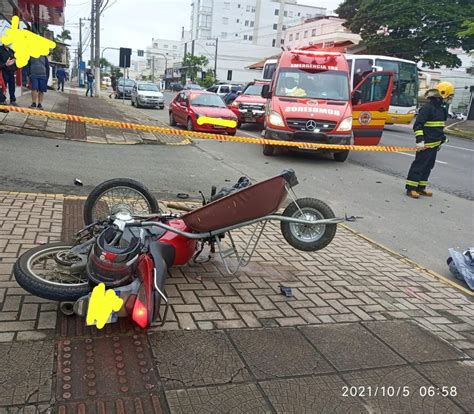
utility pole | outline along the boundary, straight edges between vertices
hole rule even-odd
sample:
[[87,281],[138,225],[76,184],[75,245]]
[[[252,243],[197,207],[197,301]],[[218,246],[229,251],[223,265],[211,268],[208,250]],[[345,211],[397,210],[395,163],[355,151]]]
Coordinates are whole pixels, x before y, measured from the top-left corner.
[[79,40],[78,57],[78,62],[81,62],[82,60],[82,18],[80,18],[79,21]]
[[95,51],[94,55],[95,59],[95,93],[97,97],[100,95],[101,76],[100,59],[100,21],[101,9],[100,11],[101,4],[101,0],[95,0]]
[[95,61],[94,57],[95,47],[95,0],[91,0],[91,16],[90,20],[91,24],[90,28],[91,38],[90,44],[91,48],[90,57],[90,66],[93,67]]
[[155,57],[153,54],[152,59],[152,81],[154,84],[155,78]]
[[218,39],[216,36],[215,41],[216,42],[215,49],[215,55],[214,70],[215,80],[217,80],[217,66],[218,48]]

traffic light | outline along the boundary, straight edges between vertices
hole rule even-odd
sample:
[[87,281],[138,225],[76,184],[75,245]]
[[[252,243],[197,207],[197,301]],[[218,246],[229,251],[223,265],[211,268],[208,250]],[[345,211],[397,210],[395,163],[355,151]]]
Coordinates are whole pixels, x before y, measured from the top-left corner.
[[131,56],[132,50],[129,48],[120,48],[119,65],[119,67],[124,68],[129,68],[131,64]]

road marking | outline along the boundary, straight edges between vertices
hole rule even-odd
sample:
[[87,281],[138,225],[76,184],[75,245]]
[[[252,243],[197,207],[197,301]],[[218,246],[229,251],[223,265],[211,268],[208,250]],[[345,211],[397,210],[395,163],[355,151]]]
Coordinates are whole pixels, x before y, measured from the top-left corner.
[[459,149],[466,151],[474,152],[474,149],[470,149],[462,147],[455,146],[447,144],[443,144],[443,148],[445,145],[445,147],[449,147]]
[[[406,155],[411,157],[415,157],[417,155],[403,152],[397,152],[395,153]],[[444,165],[448,165],[448,163],[443,161],[437,160],[436,161],[436,162]]]

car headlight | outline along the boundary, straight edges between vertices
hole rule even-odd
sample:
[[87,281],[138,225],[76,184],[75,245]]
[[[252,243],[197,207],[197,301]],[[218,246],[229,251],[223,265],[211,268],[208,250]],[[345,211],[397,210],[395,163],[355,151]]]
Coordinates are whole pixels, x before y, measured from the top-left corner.
[[271,125],[283,127],[285,126],[283,119],[279,113],[275,111],[270,111],[268,116],[267,119],[267,123],[271,124]]
[[347,117],[349,118],[345,118],[340,124],[337,130],[337,131],[341,132],[350,131],[352,130],[352,126],[353,118],[351,117]]

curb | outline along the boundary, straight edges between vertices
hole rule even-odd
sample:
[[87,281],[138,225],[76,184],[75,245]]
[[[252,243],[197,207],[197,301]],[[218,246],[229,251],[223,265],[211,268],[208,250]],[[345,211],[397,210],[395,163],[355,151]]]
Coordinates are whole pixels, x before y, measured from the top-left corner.
[[466,121],[460,121],[446,127],[444,131],[454,136],[467,139],[474,140],[474,132],[467,131],[462,129],[456,128],[456,125],[458,125],[465,122]]
[[413,266],[417,269],[422,271],[428,274],[433,278],[458,290],[464,294],[469,296],[474,297],[474,292],[473,292],[450,279],[432,270],[427,268],[413,260],[406,257],[362,234],[344,224],[339,224],[340,226],[361,238],[381,249],[394,256],[400,260],[405,263]]

